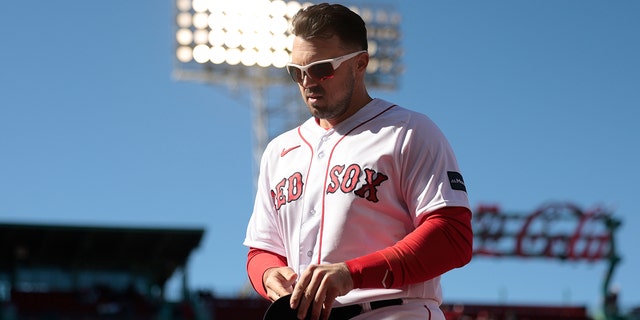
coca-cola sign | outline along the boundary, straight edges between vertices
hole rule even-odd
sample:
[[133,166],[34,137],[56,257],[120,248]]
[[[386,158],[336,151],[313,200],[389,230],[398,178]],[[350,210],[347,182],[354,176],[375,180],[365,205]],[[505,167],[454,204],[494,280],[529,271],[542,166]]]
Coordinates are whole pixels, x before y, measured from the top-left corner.
[[504,213],[496,206],[480,206],[475,210],[473,219],[474,237],[474,254],[498,257],[507,256],[530,257],[539,257],[574,260],[585,260],[590,262],[613,257],[613,232],[619,224],[609,213],[599,208],[588,210],[583,210],[571,204],[560,203],[546,205],[529,214],[514,214]]

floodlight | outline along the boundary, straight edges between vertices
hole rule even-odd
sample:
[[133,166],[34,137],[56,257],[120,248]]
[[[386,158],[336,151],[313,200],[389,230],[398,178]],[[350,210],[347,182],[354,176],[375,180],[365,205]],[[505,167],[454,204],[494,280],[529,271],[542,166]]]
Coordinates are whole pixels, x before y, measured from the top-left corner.
[[[311,4],[294,1],[270,0],[176,0],[176,59],[179,64],[178,73],[183,77],[189,74],[203,72],[198,78],[208,78],[218,82],[245,83],[252,86],[255,82],[266,83],[282,83],[289,80],[283,68],[290,59],[291,48],[293,37],[288,30],[292,18],[300,9]],[[399,61],[402,53],[399,45],[400,35],[399,29],[400,15],[384,7],[377,8],[352,6],[349,8],[361,15],[368,28],[370,62],[366,79],[370,87],[375,88],[394,89],[397,85],[397,80],[402,70]],[[267,70],[255,70],[260,67]]]

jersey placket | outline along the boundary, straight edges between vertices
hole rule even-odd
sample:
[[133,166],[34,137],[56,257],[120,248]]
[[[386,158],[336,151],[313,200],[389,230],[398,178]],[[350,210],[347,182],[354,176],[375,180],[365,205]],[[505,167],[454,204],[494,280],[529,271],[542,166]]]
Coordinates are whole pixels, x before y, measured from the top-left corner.
[[325,188],[324,184],[328,157],[328,151],[332,147],[326,144],[330,139],[330,135],[335,131],[327,130],[318,140],[315,152],[315,158],[309,171],[309,175],[305,192],[303,210],[303,214],[301,218],[300,233],[299,262],[299,268],[298,272],[302,272],[311,264],[317,262],[318,258],[316,255],[320,244],[318,240],[320,225],[322,221],[322,198]]

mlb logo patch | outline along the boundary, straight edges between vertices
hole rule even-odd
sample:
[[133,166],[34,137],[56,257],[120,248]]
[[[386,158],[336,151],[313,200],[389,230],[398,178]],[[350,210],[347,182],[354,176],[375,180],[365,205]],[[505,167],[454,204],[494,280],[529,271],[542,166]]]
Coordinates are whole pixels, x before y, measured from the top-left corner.
[[462,176],[459,172],[449,171],[447,173],[449,179],[450,185],[453,190],[458,190],[462,191],[467,192],[464,181]]

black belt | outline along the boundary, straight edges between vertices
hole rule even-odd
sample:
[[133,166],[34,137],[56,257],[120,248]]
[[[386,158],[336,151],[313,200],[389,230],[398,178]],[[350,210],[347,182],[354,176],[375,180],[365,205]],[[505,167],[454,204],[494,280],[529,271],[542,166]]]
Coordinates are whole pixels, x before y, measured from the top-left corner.
[[[330,315],[329,320],[347,320],[352,318],[363,313],[364,309],[361,304],[355,304],[346,306],[333,308]],[[373,301],[368,303],[372,310],[378,309],[384,307],[404,304],[402,299],[390,299],[386,300]]]

